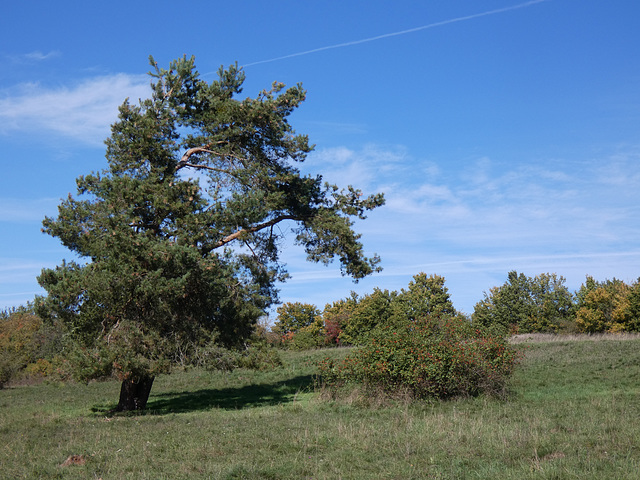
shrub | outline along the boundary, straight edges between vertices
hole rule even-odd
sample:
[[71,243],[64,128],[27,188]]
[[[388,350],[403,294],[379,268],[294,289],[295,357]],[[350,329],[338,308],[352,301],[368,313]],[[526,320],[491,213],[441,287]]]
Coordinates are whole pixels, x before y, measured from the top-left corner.
[[628,302],[625,329],[628,331],[640,332],[640,278],[631,286],[631,289],[627,297]]
[[313,323],[301,328],[295,332],[291,331],[280,336],[280,342],[279,346],[293,350],[307,350],[325,347],[329,342],[323,321],[321,317],[316,317]]
[[358,305],[359,299],[356,293],[352,292],[350,297],[326,305],[322,314],[322,316],[325,326],[325,330],[327,338],[327,343],[331,345],[341,345],[348,344],[344,338],[343,331],[350,321],[353,314]]
[[464,316],[450,316],[444,317],[430,316],[393,327],[384,325],[372,331],[368,341],[341,362],[326,360],[320,363],[320,385],[333,396],[355,388],[363,388],[368,392],[381,392],[385,395],[409,394],[411,398],[420,399],[434,398],[441,399],[464,396],[475,396],[480,394],[503,395],[506,390],[506,383],[516,363],[517,354],[503,336],[495,335],[481,328],[473,327]]
[[617,279],[596,282],[592,277],[588,277],[577,294],[578,300],[578,308],[576,316],[576,322],[580,331],[587,333],[594,333],[630,331],[637,329],[638,320],[634,311],[637,295],[637,285],[632,287]]
[[278,316],[274,325],[274,329],[282,334],[286,334],[290,332],[296,332],[305,327],[310,325],[320,316],[320,312],[314,305],[297,302],[288,302],[277,308]]
[[392,304],[398,292],[375,288],[373,292],[357,299],[357,302],[348,321],[343,327],[339,337],[341,343],[347,345],[358,345],[365,342],[369,334],[377,325],[387,323],[392,315]]
[[22,367],[22,361],[18,357],[18,356],[9,351],[0,349],[0,389],[2,389],[6,383],[8,383]]
[[246,346],[245,350],[239,350],[229,349],[212,342],[203,347],[197,349],[190,363],[191,365],[203,368],[211,371],[216,370],[231,371],[237,368],[244,368],[256,370],[266,370],[283,365],[279,354],[275,348],[265,342],[255,341]]
[[456,311],[452,303],[448,289],[445,285],[445,278],[438,275],[431,275],[427,276],[423,271],[413,277],[413,280],[409,282],[408,289],[401,289],[401,292],[394,298],[393,307],[393,313],[395,317],[399,317],[402,322],[407,319],[412,320],[429,316],[437,315],[441,316],[446,315],[455,315]]
[[[33,313],[30,305],[0,312],[0,387],[11,380],[27,376],[41,377],[54,373],[56,369],[51,362],[63,351],[63,336],[61,328],[57,325],[43,323],[42,319]],[[51,364],[51,368],[45,366]]]
[[211,343],[203,348],[198,349],[197,353],[194,358],[193,364],[196,366],[205,368],[207,370],[212,370],[231,371],[236,367],[239,362],[240,356],[238,352],[229,349],[215,343]]
[[410,282],[407,289],[403,289],[399,292],[375,288],[372,293],[360,297],[353,292],[349,298],[325,307],[323,314],[325,329],[332,343],[338,343],[342,345],[358,345],[366,343],[371,331],[382,325],[401,324],[407,321],[431,315],[454,315],[455,311],[446,287],[444,277],[419,273]]
[[325,343],[328,345],[335,346],[340,345],[340,335],[342,331],[340,324],[336,319],[332,318],[328,318],[324,320],[325,326]]
[[264,344],[252,345],[238,357],[237,367],[255,370],[268,370],[279,367],[283,365],[282,360],[278,351],[270,345]]
[[564,277],[546,273],[531,278],[511,270],[506,281],[501,287],[492,287],[488,293],[484,292],[484,298],[474,306],[473,322],[480,325],[501,328],[505,331],[522,333],[537,332],[556,332],[574,329],[572,325],[574,312],[573,296],[566,287]]
[[193,366],[211,370],[231,371],[237,368],[244,368],[258,370],[266,370],[283,365],[280,356],[270,339],[265,325],[259,325],[251,336],[244,344],[234,348],[229,348],[222,346],[215,335],[200,334],[198,343],[191,341],[183,341],[179,353],[175,358],[180,358],[179,363],[184,367]]

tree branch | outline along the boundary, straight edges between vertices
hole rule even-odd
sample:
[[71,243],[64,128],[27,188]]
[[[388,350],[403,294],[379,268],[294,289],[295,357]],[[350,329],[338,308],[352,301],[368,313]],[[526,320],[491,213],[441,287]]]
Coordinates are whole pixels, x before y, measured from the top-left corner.
[[214,151],[209,150],[209,145],[205,145],[204,147],[193,147],[187,150],[183,155],[178,165],[177,170],[185,166],[189,166],[188,163],[190,157],[195,154],[202,153],[208,153],[215,154]]
[[[217,152],[210,149],[210,144],[202,146],[189,148],[183,155],[178,163],[176,170],[177,171],[185,167],[204,169],[225,173],[231,173],[227,171],[206,165],[193,164],[188,161],[194,155],[202,153],[207,153],[221,157],[228,157],[237,159],[244,163],[247,161],[245,158],[228,153]],[[217,141],[216,145],[228,144],[228,141]]]
[[213,248],[218,248],[223,246],[247,234],[253,233],[272,226],[285,220],[298,220],[299,218],[295,216],[291,215],[282,215],[271,220],[254,226],[239,230],[225,237],[216,244],[215,244]]
[[176,170],[177,170],[184,167],[189,167],[197,169],[204,169],[221,173],[232,175],[232,172],[228,170],[222,169],[217,168],[206,165],[202,165],[189,163],[184,162],[186,163],[181,162],[177,168]]

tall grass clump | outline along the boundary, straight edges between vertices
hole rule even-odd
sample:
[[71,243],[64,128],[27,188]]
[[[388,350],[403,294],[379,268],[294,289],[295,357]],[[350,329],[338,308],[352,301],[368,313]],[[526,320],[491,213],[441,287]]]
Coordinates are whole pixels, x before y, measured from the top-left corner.
[[386,325],[373,330],[367,342],[339,363],[327,358],[320,363],[319,382],[323,391],[333,398],[363,389],[369,399],[374,394],[381,394],[386,397],[408,396],[412,399],[443,399],[481,395],[502,396],[506,393],[507,381],[515,366],[518,356],[516,350],[508,344],[506,338],[481,327],[474,326],[463,316],[431,316],[399,325]]

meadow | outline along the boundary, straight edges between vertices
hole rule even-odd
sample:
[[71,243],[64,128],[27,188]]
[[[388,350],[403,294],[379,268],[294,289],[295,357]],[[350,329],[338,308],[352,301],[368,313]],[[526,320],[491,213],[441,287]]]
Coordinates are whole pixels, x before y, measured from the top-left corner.
[[119,381],[92,382],[88,385],[49,383],[0,389],[0,479],[18,479],[332,479],[637,479],[640,471],[640,340],[637,336],[561,337],[534,335],[517,339],[524,356],[510,383],[510,394],[506,400],[482,397],[443,402],[365,402],[357,395],[338,401],[329,401],[313,388],[317,362],[323,358],[344,356],[348,349],[330,349],[283,353],[284,366],[268,372],[238,370],[228,373],[192,369],[157,378],[145,414],[114,416],[108,413],[118,399]]

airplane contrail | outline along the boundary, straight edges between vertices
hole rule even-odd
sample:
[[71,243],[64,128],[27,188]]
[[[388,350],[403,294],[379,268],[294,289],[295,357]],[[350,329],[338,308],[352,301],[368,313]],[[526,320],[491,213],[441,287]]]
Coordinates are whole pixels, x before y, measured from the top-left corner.
[[545,2],[550,0],[532,0],[527,2],[507,7],[492,10],[484,12],[455,18],[400,31],[348,42],[326,46],[304,51],[268,59],[245,64],[243,67],[253,66],[310,54],[332,49],[342,48],[402,35],[464,21],[514,10],[528,7],[537,4]]

